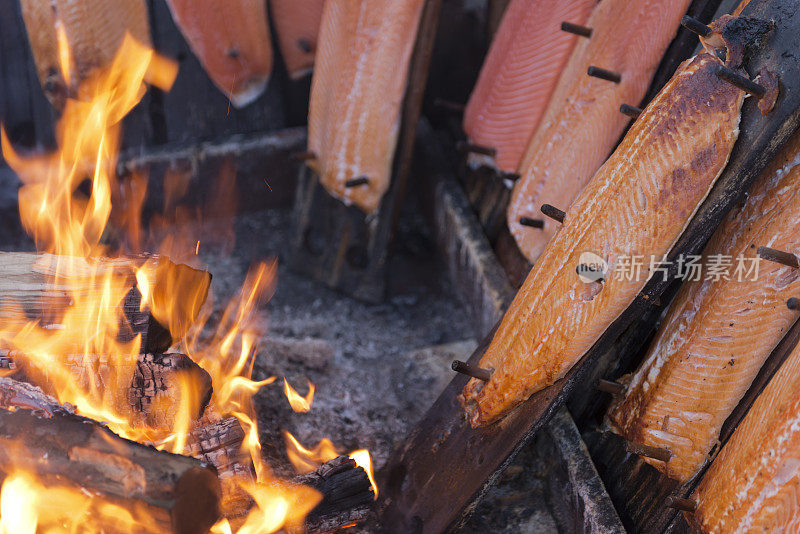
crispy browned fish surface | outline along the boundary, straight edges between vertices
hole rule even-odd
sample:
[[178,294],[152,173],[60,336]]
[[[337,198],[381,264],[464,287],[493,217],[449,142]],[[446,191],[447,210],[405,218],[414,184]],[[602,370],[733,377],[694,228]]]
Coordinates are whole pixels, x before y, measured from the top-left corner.
[[[630,378],[626,395],[609,410],[608,418],[615,431],[633,441],[670,450],[673,456],[668,462],[644,459],[669,476],[683,482],[695,475],[716,443],[723,423],[747,390],[763,363],[798,316],[785,305],[787,298],[800,295],[800,275],[795,269],[767,261],[758,262],[756,247],[763,245],[800,254],[800,201],[795,193],[800,186],[800,135],[795,137],[759,179],[743,207],[731,213],[706,247],[702,263],[706,268],[699,279],[686,283],[676,297],[642,365]],[[715,265],[725,268],[731,277],[717,277],[708,270]]]
[[269,79],[273,64],[273,55],[265,0],[167,0],[174,19],[193,51],[216,86],[224,93],[236,107],[243,107],[255,101],[263,92]]
[[[375,212],[389,185],[392,165],[401,119],[401,110],[407,84],[408,72],[424,0],[407,0],[400,2],[375,2],[368,0],[327,0],[324,10],[312,88],[309,115],[309,147],[316,155],[313,166],[325,188],[334,196],[349,204],[354,204],[368,214]],[[354,187],[347,187],[348,181],[366,177],[366,182]]]
[[612,271],[633,257],[661,258],[673,245],[727,163],[736,139],[744,93],[715,76],[720,60],[704,52],[682,64],[676,74],[639,117],[610,159],[601,167],[567,212],[564,224],[537,261],[501,323],[479,366],[494,370],[487,384],[473,379],[464,388],[462,402],[474,427],[499,419],[531,395],[563,377],[635,298],[647,281],[646,270],[623,277],[611,271],[604,282],[585,283],[575,274],[578,264],[604,261]]
[[712,464],[693,496],[699,504],[695,514],[686,514],[687,520],[693,524],[695,531],[707,533],[743,533],[748,532],[791,533],[800,532],[800,346],[797,346],[754,403],[747,415]]
[[[147,7],[144,0],[20,0],[24,19],[39,78],[49,99],[60,109],[68,89],[73,89],[96,69],[108,66],[118,51],[126,32],[141,43],[149,46],[151,41]],[[63,30],[69,48],[70,66],[67,70],[68,81],[64,76],[59,48],[59,27]]]

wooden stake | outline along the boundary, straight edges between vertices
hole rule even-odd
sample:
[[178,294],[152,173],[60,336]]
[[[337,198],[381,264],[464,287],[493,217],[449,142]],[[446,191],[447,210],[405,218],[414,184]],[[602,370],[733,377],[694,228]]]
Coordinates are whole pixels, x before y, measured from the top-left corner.
[[615,396],[621,396],[625,394],[626,390],[625,386],[615,381],[611,381],[603,379],[600,379],[596,387],[597,390],[609,393]]
[[473,378],[487,382],[490,380],[492,374],[490,370],[480,368],[458,360],[452,361],[451,368],[456,372],[467,375]]
[[590,66],[587,71],[587,74],[590,76],[595,77],[615,83],[620,83],[622,76],[621,74],[616,72],[593,66]]
[[640,456],[646,457],[665,462],[668,462],[673,455],[668,449],[662,448],[641,444],[626,440],[625,443],[625,450],[630,453],[636,454]]
[[701,37],[708,37],[713,33],[712,29],[708,26],[690,16],[686,15],[681,19],[681,25],[691,32],[696,34]]
[[697,501],[690,499],[682,498],[674,496],[668,496],[665,500],[665,505],[668,507],[687,512],[695,512],[697,508]]
[[345,182],[345,188],[351,188],[359,186],[366,185],[369,183],[369,178],[365,176],[360,176],[362,177],[357,177],[352,179]]
[[757,255],[762,259],[788,266],[789,267],[796,268],[800,267],[797,256],[791,253],[770,248],[761,245],[757,250]]
[[565,216],[565,212],[551,205],[547,204],[543,204],[540,209],[543,214],[552,219],[558,222],[563,224]]
[[716,73],[719,78],[735,86],[753,96],[760,99],[766,92],[766,88],[752,81],[746,77],[729,68],[719,64],[716,68]]
[[568,22],[562,22],[561,26],[561,30],[570,33],[583,37],[590,38],[592,34],[593,30],[585,26],[580,25]]
[[519,220],[519,224],[523,226],[540,229],[544,228],[544,221],[540,219],[535,219],[527,217],[521,217]]
[[301,162],[306,161],[313,160],[317,158],[316,154],[312,151],[308,150],[310,151],[298,152],[291,155],[291,159],[295,161],[299,161]]
[[619,109],[621,113],[635,119],[642,113],[642,109],[637,107],[626,104],[622,104]]

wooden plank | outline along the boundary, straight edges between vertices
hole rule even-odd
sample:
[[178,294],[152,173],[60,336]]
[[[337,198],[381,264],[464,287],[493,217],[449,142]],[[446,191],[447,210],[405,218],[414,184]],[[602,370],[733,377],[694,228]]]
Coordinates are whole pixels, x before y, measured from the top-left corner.
[[438,249],[443,258],[450,278],[455,284],[457,293],[462,300],[478,338],[485,336],[499,320],[513,297],[514,292],[503,269],[498,262],[462,189],[456,181],[453,173],[429,124],[424,120],[420,122],[415,174],[419,178],[420,200],[431,225]]
[[164,177],[166,173],[178,173],[188,181],[187,193],[180,200],[182,205],[201,206],[212,201],[224,166],[230,165],[236,172],[237,211],[241,213],[271,208],[284,208],[290,205],[295,191],[297,175],[301,163],[291,160],[291,154],[303,149],[306,141],[306,128],[293,128],[257,135],[235,135],[209,142],[169,144],[146,151],[131,150],[122,154],[117,169],[119,176],[146,173],[149,178],[146,209],[160,213],[166,198]]
[[410,172],[417,130],[442,0],[427,0],[423,9],[417,38],[409,69],[408,83],[401,114],[401,127],[394,156],[390,186],[383,198],[376,214],[366,217],[357,207],[345,205],[327,193],[312,170],[303,167],[299,176],[294,210],[290,265],[294,270],[324,282],[329,286],[364,301],[377,302],[384,298],[389,244],[398,218],[407,179]]
[[551,467],[547,479],[547,489],[552,511],[563,532],[594,534],[625,534],[625,530],[609,497],[576,426],[566,409],[562,408],[547,426],[539,442],[539,453],[541,457],[551,459]]
[[154,133],[163,141],[172,143],[192,141],[205,141],[238,133],[243,134],[262,132],[284,127],[283,100],[280,90],[280,78],[283,74],[274,70],[265,92],[256,101],[242,109],[236,108],[212,83],[175,24],[165,0],[148,0],[150,4],[153,44],[159,52],[179,61],[179,73],[171,90],[167,94],[153,89],[155,101],[152,112],[161,116],[162,121],[156,120],[155,128],[163,129]]
[[[457,522],[463,514],[499,476],[509,460],[553,414],[578,385],[585,383],[603,354],[608,351],[628,326],[645,315],[648,309],[671,284],[660,277],[653,277],[629,307],[611,324],[597,342],[566,375],[552,386],[533,395],[504,419],[486,428],[473,429],[467,424],[457,397],[468,380],[466,376],[457,376],[411,433],[403,446],[393,455],[383,473],[386,489],[384,493],[385,523],[420,532],[438,532]],[[678,256],[697,254],[728,212],[739,200],[800,123],[800,79],[792,74],[800,70],[800,58],[794,54],[800,44],[800,13],[789,0],[752,0],[743,14],[775,21],[776,26],[758,48],[752,51],[747,65],[750,73],[768,65],[781,78],[782,90],[774,109],[768,116],[761,115],[754,100],[749,98],[743,108],[740,137],[734,148],[728,165],[715,186],[666,258],[674,265],[669,279],[674,278]],[[491,340],[488,335],[469,361],[476,363]]]

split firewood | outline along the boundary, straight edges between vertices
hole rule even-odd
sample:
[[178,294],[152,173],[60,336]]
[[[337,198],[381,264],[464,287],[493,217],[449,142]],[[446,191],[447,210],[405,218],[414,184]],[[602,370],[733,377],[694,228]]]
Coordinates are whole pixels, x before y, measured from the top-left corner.
[[216,468],[220,479],[222,494],[220,503],[222,514],[228,518],[244,517],[253,505],[253,501],[249,494],[241,488],[240,483],[254,483],[255,474],[251,459],[243,449],[245,433],[240,423],[235,417],[219,418],[215,415],[213,407],[209,407],[208,411],[188,435],[186,453]]
[[322,500],[306,519],[306,526],[309,532],[319,533],[335,531],[345,526],[361,522],[368,517],[375,496],[368,475],[362,467],[357,466],[354,460],[346,456],[341,456],[327,462],[311,472],[295,477],[292,482],[309,486],[323,494]]
[[[0,252],[0,319],[6,325],[23,320],[36,320],[43,326],[56,329],[64,326],[60,323],[65,311],[72,305],[76,290],[90,297],[95,293],[99,296],[104,286],[97,278],[113,273],[130,288],[122,303],[125,320],[119,325],[118,342],[132,341],[136,335],[141,335],[141,351],[157,353],[166,351],[174,341],[184,335],[197,316],[206,298],[212,277],[208,272],[173,263],[165,257],[143,255],[131,258],[102,258],[95,262],[79,258],[68,258],[46,254],[11,252]],[[149,294],[148,302],[153,304],[142,309],[142,293],[136,283],[136,269],[143,266],[149,286],[143,290]],[[69,262],[69,276],[64,275],[66,262]],[[72,308],[71,313],[81,313],[78,309]],[[172,311],[168,315],[164,310],[172,307]]]
[[[116,413],[124,417],[134,427],[170,431],[178,425],[181,417],[188,417],[193,421],[201,417],[212,395],[212,385],[210,376],[187,356],[175,353],[161,354],[141,354],[134,358],[113,358],[104,355],[66,356],[65,361],[70,373],[71,386],[86,392],[98,390],[97,397]],[[63,385],[46,373],[52,369],[33,366],[23,353],[5,351],[0,353],[0,371],[18,369],[18,374],[14,375],[40,387],[48,394],[57,395]]]
[[[220,487],[215,470],[196,459],[164,452],[121,438],[97,422],[75,415],[39,390],[8,378],[0,379],[0,407],[14,409],[0,409],[0,475],[5,477],[22,473],[35,477],[44,487],[59,487],[78,490],[89,499],[98,499],[128,511],[141,523],[138,531],[188,533],[205,532],[218,520]],[[96,526],[107,532],[118,532],[120,517],[93,515],[91,521],[109,521]]]

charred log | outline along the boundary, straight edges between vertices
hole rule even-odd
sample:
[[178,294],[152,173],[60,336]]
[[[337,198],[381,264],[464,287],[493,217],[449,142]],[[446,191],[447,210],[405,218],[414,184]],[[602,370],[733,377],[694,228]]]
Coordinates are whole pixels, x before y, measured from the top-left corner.
[[[118,336],[120,342],[131,342],[137,335],[141,336],[141,352],[164,352],[185,332],[196,317],[207,295],[211,277],[208,272],[173,263],[166,258],[153,256],[115,259],[105,258],[95,261],[70,258],[70,277],[63,276],[63,268],[59,269],[60,257],[48,254],[0,252],[0,320],[7,324],[27,320],[36,320],[44,327],[58,328],[66,310],[70,308],[75,291],[79,288],[88,295],[102,290],[100,283],[89,283],[91,277],[112,274],[121,278],[130,289],[121,304],[124,317],[120,322]],[[136,284],[135,268],[145,265],[152,285],[148,288],[151,300],[160,306],[167,299],[175,304],[175,314],[169,321],[164,317],[155,317],[148,307],[141,308],[142,295]],[[85,277],[87,284],[80,283]],[[81,313],[73,308],[72,313]]]
[[[134,426],[164,431],[173,429],[181,414],[188,408],[188,416],[195,420],[201,417],[212,395],[212,385],[210,376],[187,356],[175,353],[162,354],[140,354],[136,359],[114,358],[102,355],[69,356],[65,358],[67,366],[72,370],[72,379],[77,387],[84,391],[97,390],[102,398],[116,413],[125,417]],[[42,388],[47,394],[56,395],[59,387],[47,374],[47,370],[31,364],[24,354],[13,352],[0,353],[0,371],[19,369],[19,375],[14,375]]]
[[[20,472],[31,474],[47,487],[65,487],[80,490],[85,494],[136,512],[146,525],[146,532],[194,533],[207,531],[218,519],[220,486],[215,471],[196,459],[164,452],[121,438],[97,422],[73,414],[40,391],[4,378],[0,384],[0,403],[14,411],[0,410],[0,472],[4,476]],[[117,530],[117,524],[107,524],[103,530],[113,532]],[[32,404],[36,411],[29,411]]]
[[311,472],[295,477],[292,482],[309,486],[322,493],[323,499],[306,519],[306,526],[310,533],[331,532],[366,519],[370,513],[375,496],[366,471],[347,456],[341,456],[328,462]]

